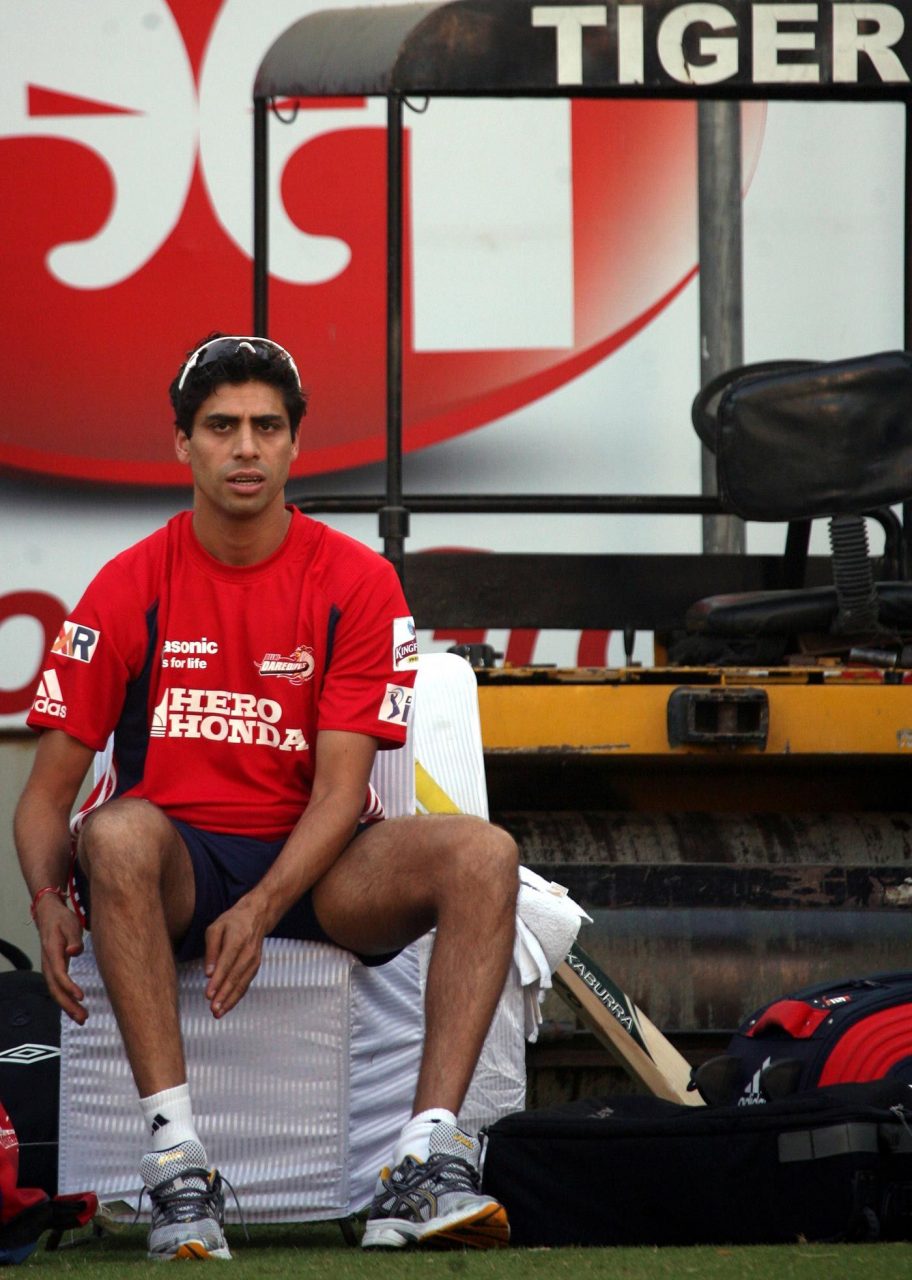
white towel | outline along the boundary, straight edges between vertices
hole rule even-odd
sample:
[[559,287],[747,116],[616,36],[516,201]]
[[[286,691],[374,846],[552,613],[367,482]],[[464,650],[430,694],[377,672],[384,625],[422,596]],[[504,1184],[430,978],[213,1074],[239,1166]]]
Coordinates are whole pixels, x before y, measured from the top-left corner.
[[540,1006],[544,999],[546,989],[552,986],[551,976],[565,957],[577,935],[582,920],[591,921],[591,917],[570,897],[566,887],[548,880],[521,865],[514,956],[523,990],[524,1018],[524,1034],[531,1043],[536,1041],[542,1018]]

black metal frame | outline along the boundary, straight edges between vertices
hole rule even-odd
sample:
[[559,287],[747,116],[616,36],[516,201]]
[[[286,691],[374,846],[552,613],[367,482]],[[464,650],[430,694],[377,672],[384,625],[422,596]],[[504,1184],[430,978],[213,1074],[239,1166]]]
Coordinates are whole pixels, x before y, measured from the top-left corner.
[[[699,515],[706,519],[725,515],[725,507],[710,492],[699,495],[450,495],[442,497],[404,493],[402,445],[402,283],[403,261],[402,121],[404,100],[413,93],[427,94],[427,87],[393,87],[394,72],[391,68],[384,92],[387,99],[387,318],[386,488],[384,495],[330,496],[296,503],[303,510],[345,513],[376,511],[385,554],[404,577],[410,513],[501,514],[509,513]],[[737,78],[723,85],[699,86],[601,84],[571,92],[556,86],[534,90],[534,96],[694,99],[699,103],[752,99],[897,101],[905,104],[904,346],[912,348],[912,84],[831,83],[758,85]],[[701,294],[701,336],[711,327],[710,339],[723,351],[733,349],[731,335],[726,329],[740,313],[740,280],[732,281],[728,262],[704,259],[705,247],[713,241],[703,228],[718,224],[733,196],[732,167],[716,156],[715,177],[708,180],[706,128],[698,136],[701,183],[711,182],[712,190],[701,190],[701,271],[711,276]],[[271,99],[257,88],[254,94],[254,204],[253,329],[260,336],[268,333],[268,115]],[[912,502],[905,502],[902,525],[880,516],[888,538],[885,562],[906,572],[912,565]],[[785,558],[787,578],[798,578],[806,557],[806,528],[791,529]],[[469,69],[464,83],[447,84],[448,96],[476,96],[493,92],[472,82]],[[702,294],[728,291],[726,301],[707,316]],[[748,578],[767,577],[758,564],[762,557],[743,557],[756,563],[746,568]],[[420,625],[436,625],[421,606],[414,608]],[[506,89],[497,96],[533,96],[532,91]],[[308,93],[343,92],[337,84],[321,89],[308,86]],[[492,569],[495,556],[474,557],[475,563]],[[729,8],[749,13],[744,0],[729,0]],[[712,579],[704,575],[704,583],[716,582],[719,556],[713,556]],[[567,563],[574,557],[539,557],[543,561]],[[334,20],[332,11],[317,15],[325,24]],[[701,557],[675,557],[680,562],[700,561]],[[461,0],[436,8],[461,8]],[[719,256],[733,257],[731,244]],[[339,10],[340,25],[351,11]],[[479,619],[461,625],[486,625]],[[415,605],[409,570],[409,593]],[[470,557],[461,562],[468,572]],[[711,370],[703,368],[704,382]]]

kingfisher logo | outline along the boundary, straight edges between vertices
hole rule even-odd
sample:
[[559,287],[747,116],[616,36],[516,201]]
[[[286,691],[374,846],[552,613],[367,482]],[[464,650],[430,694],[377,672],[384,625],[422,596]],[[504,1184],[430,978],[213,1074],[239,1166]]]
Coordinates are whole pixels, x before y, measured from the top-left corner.
[[272,747],[284,752],[303,752],[310,748],[301,728],[281,726],[282,706],[273,700],[228,691],[173,688],[168,690],[154,709],[149,737],[176,739],[204,739],[209,741]]
[[61,719],[66,718],[67,711],[58,677],[54,670],[46,670],[41,677],[32,707],[32,711]]
[[51,648],[53,654],[87,663],[91,662],[100,637],[100,632],[71,620],[67,620],[63,624]]
[[289,657],[276,653],[267,653],[260,663],[255,663],[261,677],[278,677],[286,679],[293,685],[299,685],[313,678],[315,663],[312,648],[302,645],[297,647]]
[[411,670],[418,665],[418,649],[414,619],[410,617],[398,617],[393,620],[393,635],[392,639],[393,657],[393,666],[395,671]]

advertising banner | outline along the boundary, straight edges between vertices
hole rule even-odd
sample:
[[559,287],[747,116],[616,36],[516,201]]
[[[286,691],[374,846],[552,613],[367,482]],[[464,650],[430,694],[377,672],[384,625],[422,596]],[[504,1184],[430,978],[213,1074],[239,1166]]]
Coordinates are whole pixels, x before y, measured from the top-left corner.
[[[406,241],[404,405],[405,489],[417,492],[699,493],[700,457],[688,410],[698,385],[696,107],[692,100],[572,96],[608,39],[613,77],[647,75],[712,83],[757,67],[785,81],[836,80],[883,86],[909,80],[908,32],[897,4],[533,5],[553,75],[570,97],[408,100],[405,113]],[[278,35],[324,0],[37,0],[0,7],[0,138],[5,194],[0,217],[0,547],[0,729],[20,726],[41,677],[41,659],[98,566],[188,504],[187,470],[175,459],[167,388],[186,352],[212,330],[246,333],[252,325],[252,86],[262,58]],[[380,493],[383,486],[385,356],[385,102],[347,97],[281,101],[271,122],[270,334],[293,351],[311,399],[291,494]],[[745,358],[832,357],[902,346],[903,107],[889,102],[766,101],[755,96],[743,106]],[[498,550],[699,551],[700,521],[687,518],[429,516],[413,520],[409,550],[446,547]],[[619,661],[619,637],[498,633],[487,638],[514,661]],[[375,516],[334,516],[333,523],[377,546]],[[426,635],[421,644],[440,648],[452,637]]]

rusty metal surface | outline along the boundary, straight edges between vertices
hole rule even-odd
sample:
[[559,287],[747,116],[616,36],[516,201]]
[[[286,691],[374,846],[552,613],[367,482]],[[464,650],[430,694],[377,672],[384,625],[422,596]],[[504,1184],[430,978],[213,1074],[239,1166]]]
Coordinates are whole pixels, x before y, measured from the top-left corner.
[[634,864],[639,865],[710,864],[765,867],[825,866],[902,868],[907,865],[912,876],[912,813],[848,812],[793,813],[679,812],[606,810],[593,808],[577,810],[498,810],[496,819],[510,831],[520,846],[523,861],[529,864]]
[[[795,813],[589,811],[507,811],[496,815],[519,842],[522,861],[540,874],[564,885],[594,919],[580,930],[580,943],[664,1031],[730,1033],[749,1013],[773,999],[818,981],[912,968],[912,813]],[[565,1015],[550,996],[544,1014],[558,1020]]]
[[[583,924],[580,942],[663,1031],[730,1031],[748,1015],[773,999],[816,982],[912,968],[912,919],[905,909],[862,910],[766,911],[746,908],[592,910],[593,924]],[[545,1017],[566,1017],[551,994],[545,1006]]]
[[587,909],[638,909],[642,907],[685,908],[714,907],[777,910],[827,908],[908,908],[912,927],[912,878],[909,866],[840,866],[813,864],[798,867],[769,865],[744,867],[717,865],[617,865],[599,868],[590,864],[564,863],[558,869],[552,864],[525,863],[544,877],[557,880],[568,889],[571,896]]
[[620,811],[646,813],[665,813],[797,815],[811,813],[903,813],[909,809],[912,755],[876,758],[856,754],[821,756],[738,756],[722,752],[634,759],[569,751],[487,752],[485,765],[491,814],[524,811]]

